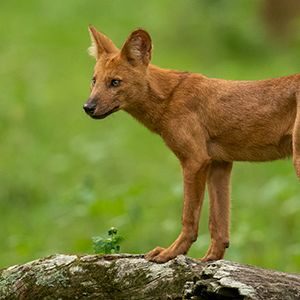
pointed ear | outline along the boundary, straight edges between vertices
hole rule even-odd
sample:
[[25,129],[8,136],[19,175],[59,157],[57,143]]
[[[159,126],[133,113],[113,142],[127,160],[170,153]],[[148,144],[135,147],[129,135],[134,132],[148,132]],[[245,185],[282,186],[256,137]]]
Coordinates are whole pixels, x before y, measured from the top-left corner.
[[121,56],[126,59],[129,63],[135,66],[142,63],[146,66],[150,63],[151,57],[152,47],[152,43],[150,35],[144,30],[143,29],[139,29],[133,32],[132,32],[123,46],[121,50]]
[[96,58],[97,61],[101,56],[105,54],[115,53],[119,50],[118,49],[110,39],[103,34],[97,31],[95,27],[91,26],[88,27],[91,39],[91,45],[88,49],[88,53],[92,56]]

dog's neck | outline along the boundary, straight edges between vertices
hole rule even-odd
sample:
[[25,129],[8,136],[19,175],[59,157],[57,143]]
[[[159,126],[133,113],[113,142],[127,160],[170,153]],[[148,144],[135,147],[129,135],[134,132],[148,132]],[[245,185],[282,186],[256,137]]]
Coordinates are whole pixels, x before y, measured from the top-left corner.
[[135,101],[126,111],[152,131],[160,134],[163,126],[163,117],[165,109],[171,101],[176,90],[189,75],[191,73],[185,72],[181,72],[159,68],[153,65],[150,65],[146,76],[147,86],[144,91],[141,91],[140,98]]
[[175,91],[177,87],[181,84],[183,80],[187,78],[191,73],[159,68],[151,64],[148,69],[148,73],[147,80],[150,93],[154,98],[162,100],[166,100],[171,98]]

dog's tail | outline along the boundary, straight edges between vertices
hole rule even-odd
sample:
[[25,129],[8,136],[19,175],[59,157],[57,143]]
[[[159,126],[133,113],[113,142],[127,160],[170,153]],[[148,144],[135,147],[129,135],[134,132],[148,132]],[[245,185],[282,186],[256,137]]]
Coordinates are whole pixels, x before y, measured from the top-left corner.
[[296,117],[294,125],[293,134],[293,161],[297,176],[300,180],[300,93],[297,94],[296,103]]

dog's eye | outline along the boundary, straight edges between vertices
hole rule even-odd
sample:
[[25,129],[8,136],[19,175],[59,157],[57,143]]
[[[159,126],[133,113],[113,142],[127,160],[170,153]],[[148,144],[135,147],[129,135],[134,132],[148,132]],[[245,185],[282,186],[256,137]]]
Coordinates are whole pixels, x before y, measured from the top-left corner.
[[111,88],[112,87],[116,87],[120,86],[121,82],[121,80],[117,79],[112,79],[110,83]]
[[93,76],[91,83],[92,86],[94,86],[96,82],[96,78],[94,77]]

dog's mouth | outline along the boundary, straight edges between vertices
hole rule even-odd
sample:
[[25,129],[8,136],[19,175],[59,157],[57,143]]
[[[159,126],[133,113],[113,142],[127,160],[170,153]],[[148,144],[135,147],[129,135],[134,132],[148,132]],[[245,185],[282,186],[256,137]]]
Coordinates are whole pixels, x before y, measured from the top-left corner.
[[101,114],[94,114],[96,113],[90,114],[90,118],[91,117],[94,119],[103,119],[109,115],[110,115],[115,112],[119,110],[120,106],[119,108],[119,105],[106,112]]

